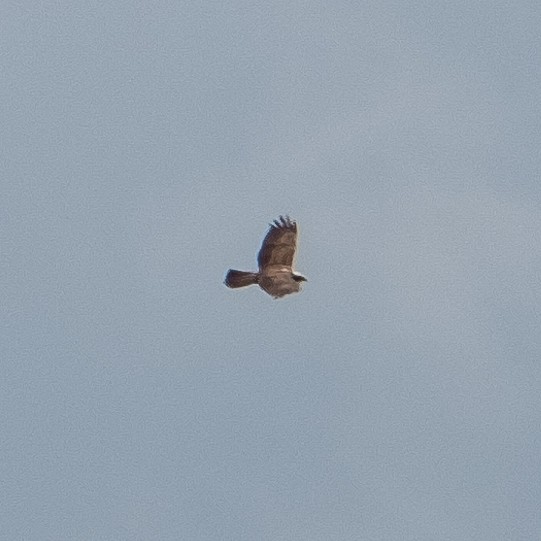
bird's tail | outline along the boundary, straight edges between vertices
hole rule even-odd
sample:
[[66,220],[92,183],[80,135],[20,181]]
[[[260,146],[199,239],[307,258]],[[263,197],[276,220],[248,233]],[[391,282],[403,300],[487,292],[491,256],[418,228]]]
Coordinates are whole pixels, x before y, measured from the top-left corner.
[[239,288],[259,283],[258,282],[258,276],[256,273],[241,271],[230,269],[227,274],[224,282],[227,287],[234,288]]

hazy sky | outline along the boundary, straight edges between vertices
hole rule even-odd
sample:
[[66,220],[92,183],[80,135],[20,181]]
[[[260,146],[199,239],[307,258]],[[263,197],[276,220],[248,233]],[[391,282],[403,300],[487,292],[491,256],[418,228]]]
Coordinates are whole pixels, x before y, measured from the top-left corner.
[[[0,347],[0,538],[12,541],[224,540],[239,541],[507,541],[539,539],[541,532],[541,61],[541,8],[536,1],[426,2],[215,1],[22,2],[4,2],[0,19],[1,68]],[[252,270],[268,222],[288,212],[301,227],[297,269],[309,278],[302,294],[275,301],[257,288],[229,291],[222,282],[228,267]]]

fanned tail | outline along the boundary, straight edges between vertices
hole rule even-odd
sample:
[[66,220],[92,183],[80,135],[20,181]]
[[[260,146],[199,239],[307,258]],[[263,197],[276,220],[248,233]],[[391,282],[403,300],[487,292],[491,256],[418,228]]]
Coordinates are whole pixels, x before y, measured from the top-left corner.
[[227,287],[234,288],[238,288],[256,284],[258,283],[258,276],[256,273],[241,271],[230,269],[227,274],[224,282]]

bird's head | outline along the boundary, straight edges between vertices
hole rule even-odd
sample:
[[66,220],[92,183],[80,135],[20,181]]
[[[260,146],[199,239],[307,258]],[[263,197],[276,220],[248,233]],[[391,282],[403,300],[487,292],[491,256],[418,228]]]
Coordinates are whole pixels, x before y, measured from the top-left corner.
[[307,281],[307,278],[299,274],[293,273],[292,275],[293,279],[297,282],[302,282]]

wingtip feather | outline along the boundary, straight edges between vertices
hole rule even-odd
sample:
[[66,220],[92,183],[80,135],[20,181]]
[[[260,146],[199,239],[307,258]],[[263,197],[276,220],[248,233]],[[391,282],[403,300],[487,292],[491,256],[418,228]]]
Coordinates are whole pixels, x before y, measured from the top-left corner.
[[274,220],[269,224],[271,228],[281,229],[282,228],[291,229],[296,230],[297,225],[295,220],[293,220],[287,215],[280,215],[278,219]]

